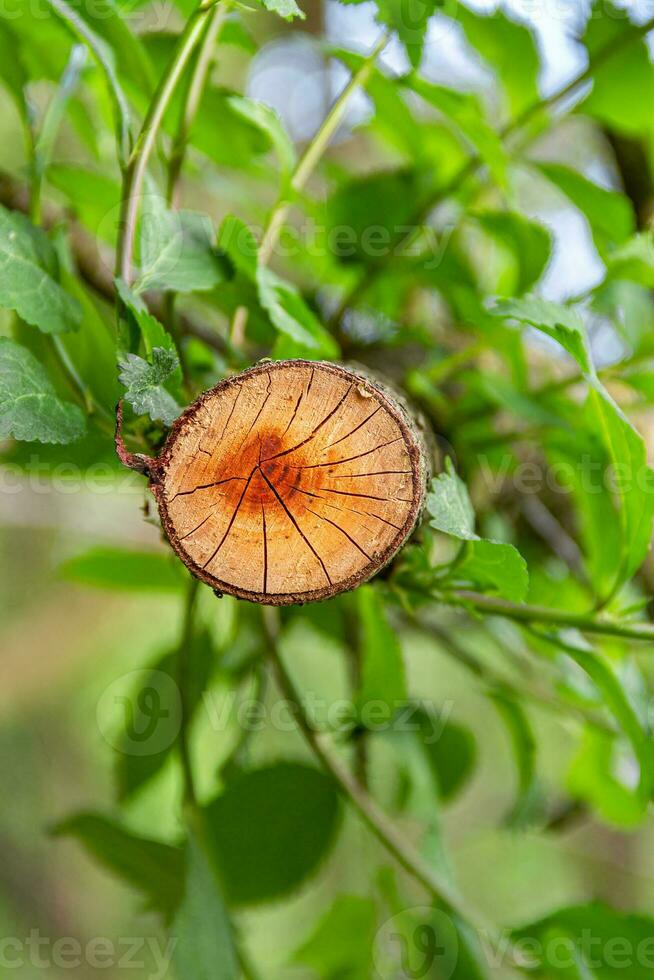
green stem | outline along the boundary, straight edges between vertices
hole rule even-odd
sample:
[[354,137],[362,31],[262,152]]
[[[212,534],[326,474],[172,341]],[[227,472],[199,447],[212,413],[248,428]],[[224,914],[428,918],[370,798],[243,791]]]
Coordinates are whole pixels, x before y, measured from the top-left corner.
[[193,638],[195,609],[200,583],[198,579],[193,578],[189,581],[185,602],[181,637],[177,652],[177,678],[181,707],[181,716],[178,737],[178,745],[184,783],[184,798],[187,805],[195,809],[197,805],[197,801],[189,745],[189,730],[188,726],[190,714],[189,705],[189,654]]
[[519,604],[467,590],[459,590],[433,593],[425,590],[424,595],[443,604],[462,607],[488,615],[501,617],[524,623],[550,624],[562,628],[575,628],[583,632],[652,642],[654,638],[654,628],[647,625],[641,626],[635,625],[631,626],[600,617],[527,604]]
[[186,23],[173,58],[157,89],[126,167],[123,182],[123,194],[120,230],[116,261],[116,275],[129,285],[131,279],[133,254],[140,200],[147,167],[165,114],[193,51],[215,6],[216,0],[203,0]]
[[269,644],[269,655],[280,689],[293,707],[298,726],[307,743],[322,766],[334,779],[342,795],[358,813],[373,834],[409,875],[421,884],[436,902],[443,903],[465,921],[471,921],[457,892],[430,867],[426,865],[419,854],[409,842],[405,840],[367,791],[360,785],[340,759],[332,750],[325,737],[315,730],[304,709],[301,695],[287,670],[279,650],[279,611],[273,607],[265,607],[263,611],[263,621]]
[[[383,32],[369,54],[336,99],[299,161],[289,182],[289,188],[294,194],[298,194],[303,190],[343,119],[351,96],[356,91],[367,84],[377,59],[389,41],[389,33]],[[286,196],[282,196],[273,209],[267,221],[258,255],[258,264],[264,267],[269,263],[291,207],[291,202]],[[233,343],[238,346],[243,340],[248,317],[248,309],[242,306],[236,309],[231,327],[230,334]]]
[[118,154],[121,167],[125,166],[131,147],[131,124],[129,104],[116,73],[110,56],[102,40],[87,24],[75,9],[68,4],[67,0],[46,0],[71,30],[86,43],[106,76],[110,93],[115,107],[117,134]]
[[213,9],[198,54],[182,111],[169,160],[167,182],[167,201],[171,207],[177,207],[179,203],[180,183],[182,169],[188,146],[191,131],[199,110],[212,64],[215,47],[229,11],[229,4],[227,0]]
[[[409,243],[417,228],[424,223],[435,206],[458,190],[467,179],[477,173],[483,166],[483,159],[475,153],[444,186],[437,189],[422,202],[406,223],[412,230],[400,240],[395,248],[391,249],[368,269],[358,283],[346,294],[330,319],[330,324],[333,328],[339,325],[347,309],[355,305],[384,271],[392,259],[401,253],[403,247]],[[545,99],[536,101],[527,107],[501,130],[499,135],[503,140],[522,127],[540,112],[552,108],[578,90],[593,74],[597,68],[633,42],[647,35],[654,27],[654,17],[641,25],[633,25],[631,30],[615,38],[603,48],[590,57],[587,68],[561,89]],[[530,142],[532,137],[527,137],[524,145]]]

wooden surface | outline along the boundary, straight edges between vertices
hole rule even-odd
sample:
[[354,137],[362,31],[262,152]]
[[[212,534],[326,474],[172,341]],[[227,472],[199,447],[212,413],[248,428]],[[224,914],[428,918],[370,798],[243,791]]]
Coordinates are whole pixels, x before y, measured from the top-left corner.
[[192,571],[219,591],[262,602],[281,604],[323,598],[350,588],[374,574],[396,552],[414,526],[424,495],[424,456],[403,409],[371,382],[336,365],[301,361],[267,362],[224,382],[200,398],[174,425],[152,480],[164,526],[175,550]]

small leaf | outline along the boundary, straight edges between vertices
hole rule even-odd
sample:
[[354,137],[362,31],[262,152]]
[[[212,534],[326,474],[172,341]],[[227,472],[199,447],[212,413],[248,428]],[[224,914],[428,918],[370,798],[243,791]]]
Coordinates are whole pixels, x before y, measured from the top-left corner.
[[491,311],[496,315],[514,319],[521,323],[535,327],[554,339],[575,359],[584,373],[589,374],[593,372],[584,325],[580,317],[572,308],[533,296],[528,296],[522,299],[500,301]]
[[180,849],[165,843],[135,835],[116,822],[100,814],[81,813],[60,822],[51,830],[54,836],[76,838],[89,853],[104,867],[142,894],[146,901],[146,908],[161,912],[166,920],[170,920],[179,901],[182,889],[184,856]]
[[318,977],[346,980],[356,980],[373,975],[372,954],[374,943],[377,919],[375,903],[372,899],[351,895],[342,895],[337,898],[320,920],[312,933],[294,954],[293,960],[309,967]]
[[177,912],[171,931],[171,937],[175,940],[173,959],[177,976],[194,980],[237,980],[240,975],[228,913],[219,883],[195,835],[190,833],[187,845],[187,869],[184,898]]
[[257,281],[259,301],[268,314],[273,325],[281,332],[297,343],[317,352],[328,358],[338,357],[338,349],[335,342],[292,286],[283,280],[266,267],[260,266],[257,271]]
[[258,244],[252,232],[245,223],[233,215],[227,215],[223,221],[218,236],[218,246],[228,257],[237,271],[241,273],[251,281],[256,282],[258,254]]
[[[514,212],[508,211],[487,211],[470,214],[470,219],[492,239],[497,252],[504,252],[509,260],[499,282],[492,290],[503,295],[521,295],[531,288],[543,275],[550,257],[552,243],[550,233],[540,224]],[[496,265],[499,254],[490,265]]]
[[298,6],[295,0],[262,0],[263,6],[269,11],[276,13],[285,20],[289,21],[296,17],[301,19],[305,19],[305,14]]
[[413,715],[413,720],[419,724],[418,738],[423,747],[438,787],[440,801],[444,803],[455,798],[461,790],[472,773],[476,759],[476,745],[474,737],[470,730],[448,719],[443,726],[436,716],[419,708]]
[[428,22],[439,5],[439,0],[377,0],[377,20],[396,32],[407,53],[410,62],[413,68],[418,68],[421,62]]
[[427,496],[427,508],[431,518],[430,525],[440,531],[463,540],[479,540],[474,530],[475,516],[466,486],[454,470],[451,458],[447,457],[445,462],[446,470],[432,481],[431,490]]
[[294,889],[315,871],[332,846],[339,820],[339,800],[332,780],[317,770],[298,763],[287,762],[235,775],[220,796],[206,807],[205,816],[211,832],[228,900],[239,905],[269,901]]
[[46,333],[58,333],[78,329],[81,319],[81,309],[78,303],[64,291],[55,279],[56,271],[56,256],[50,241],[42,230],[34,227],[23,214],[9,211],[0,205],[0,307],[14,310],[22,319]]
[[141,250],[141,274],[133,289],[138,293],[151,289],[181,292],[208,291],[217,285],[224,277],[220,260],[213,246],[213,232],[210,220],[204,215],[185,210],[175,211],[167,209],[159,194],[149,192],[143,199],[140,242]]
[[185,578],[179,567],[179,563],[171,558],[168,553],[143,552],[107,547],[95,547],[67,560],[59,566],[59,573],[68,581],[98,588],[123,590],[128,592],[141,591],[178,592],[184,584]]
[[470,10],[462,4],[456,4],[455,21],[462,26],[468,41],[479,53],[497,75],[499,81],[504,89],[511,113],[515,115],[538,100],[538,87],[539,57],[533,36],[527,27],[507,17],[503,11],[499,10],[487,16]]
[[80,408],[59,398],[45,371],[30,351],[8,339],[0,337],[0,439],[11,437],[23,441],[38,441],[44,443],[69,443],[84,436],[86,428],[86,419]]
[[606,256],[610,246],[624,243],[635,230],[635,218],[632,204],[624,194],[608,190],[594,183],[578,172],[568,167],[553,163],[538,163],[538,170],[552,183],[584,214],[587,219],[600,255]]
[[165,382],[173,379],[179,367],[179,361],[176,352],[157,347],[152,350],[152,362],[147,361],[137,355],[129,353],[120,364],[121,371],[119,376],[121,383],[126,387],[125,397],[137,414],[147,414],[154,420],[160,419],[166,424],[170,425],[180,413],[181,408],[164,386]]
[[[240,96],[233,95],[228,98],[229,106],[246,120],[256,126],[270,141],[278,159],[282,183],[286,182],[294,170],[296,162],[296,153],[292,142],[279,116],[275,110],[261,102]],[[287,2],[294,4],[294,0],[280,0],[283,4]]]

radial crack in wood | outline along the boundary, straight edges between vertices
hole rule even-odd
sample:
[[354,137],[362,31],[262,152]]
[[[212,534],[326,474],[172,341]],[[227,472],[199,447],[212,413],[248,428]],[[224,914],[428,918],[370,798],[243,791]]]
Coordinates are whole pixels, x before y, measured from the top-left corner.
[[193,573],[219,591],[262,603],[288,604],[323,599],[354,587],[372,576],[392,558],[414,528],[424,501],[427,463],[420,436],[401,404],[369,379],[337,365],[296,360],[264,363],[225,381],[203,395],[175,422],[163,451],[151,473],[152,489],[157,499],[164,528],[175,551]]

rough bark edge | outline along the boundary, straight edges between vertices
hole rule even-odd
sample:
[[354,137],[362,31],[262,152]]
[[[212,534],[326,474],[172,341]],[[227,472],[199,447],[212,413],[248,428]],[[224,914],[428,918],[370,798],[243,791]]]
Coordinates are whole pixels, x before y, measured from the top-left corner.
[[[161,453],[156,461],[149,461],[150,488],[157,502],[163,529],[171,546],[180,559],[193,575],[210,586],[217,592],[264,605],[298,605],[330,598],[353,589],[371,579],[390,563],[406,542],[418,523],[425,501],[429,468],[427,451],[421,433],[400,401],[366,374],[333,363],[300,359],[288,359],[279,361],[264,361],[243,372],[222,381],[204,393],[175,420]],[[163,495],[163,480],[176,439],[209,399],[245,378],[288,367],[318,367],[341,378],[349,379],[353,377],[365,388],[374,393],[398,424],[408,452],[416,491],[408,517],[389,545],[374,563],[337,584],[306,592],[273,595],[245,590],[220,580],[195,563],[184,550],[169,515]]]

